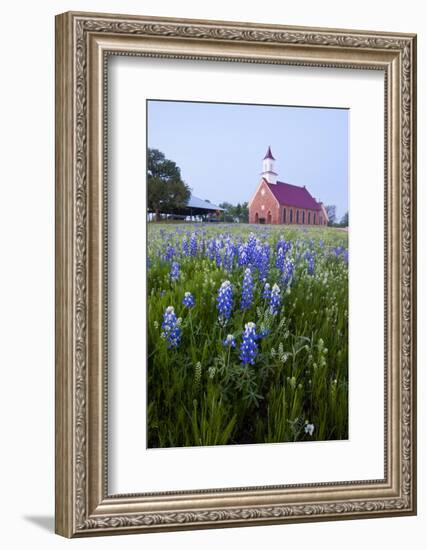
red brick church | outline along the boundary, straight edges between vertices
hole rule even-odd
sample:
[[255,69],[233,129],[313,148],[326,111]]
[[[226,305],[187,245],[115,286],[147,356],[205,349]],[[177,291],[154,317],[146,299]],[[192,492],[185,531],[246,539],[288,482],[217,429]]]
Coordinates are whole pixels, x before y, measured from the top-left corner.
[[274,159],[270,146],[263,160],[263,171],[261,175],[261,180],[254,194],[248,203],[249,213],[249,223],[260,224],[286,224],[309,225],[328,225],[328,216],[326,210],[322,202],[317,202],[312,196],[305,186],[298,186],[276,180],[278,175],[274,170]]

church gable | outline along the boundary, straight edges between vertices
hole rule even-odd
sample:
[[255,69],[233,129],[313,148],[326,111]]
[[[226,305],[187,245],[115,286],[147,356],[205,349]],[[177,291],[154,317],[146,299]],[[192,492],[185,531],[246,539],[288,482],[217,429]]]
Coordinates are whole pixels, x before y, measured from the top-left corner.
[[[256,191],[249,204],[249,223],[279,223],[279,214],[280,206],[278,201],[272,192],[266,180],[263,177]],[[251,211],[253,214],[253,221],[251,221]]]

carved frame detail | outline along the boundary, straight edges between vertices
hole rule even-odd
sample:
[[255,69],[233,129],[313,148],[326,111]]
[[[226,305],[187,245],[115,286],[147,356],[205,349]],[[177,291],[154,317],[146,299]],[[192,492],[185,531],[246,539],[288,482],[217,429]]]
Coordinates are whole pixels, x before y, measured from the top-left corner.
[[[56,17],[56,151],[56,342],[56,532],[67,537],[134,532],[198,528],[411,514],[416,513],[416,428],[415,424],[416,298],[416,197],[415,193],[416,39],[415,35],[320,29],[292,28],[254,24],[76,13],[66,13]],[[385,115],[386,125],[385,152],[387,196],[390,204],[386,212],[386,242],[388,267],[386,324],[390,342],[386,343],[390,365],[387,376],[386,476],[384,480],[283,487],[270,487],[144,495],[108,495],[106,479],[106,412],[102,312],[103,296],[103,230],[102,183],[105,179],[105,141],[100,130],[105,117],[105,60],[110,55],[136,55],[253,63],[279,63],[326,67],[368,68],[385,72]]]

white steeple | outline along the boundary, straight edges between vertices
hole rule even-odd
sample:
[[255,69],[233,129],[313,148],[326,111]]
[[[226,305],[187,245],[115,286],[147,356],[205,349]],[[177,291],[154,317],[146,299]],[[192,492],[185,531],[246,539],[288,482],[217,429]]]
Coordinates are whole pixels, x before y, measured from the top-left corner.
[[269,146],[265,156],[263,160],[263,172],[261,173],[262,177],[266,179],[268,183],[275,184],[277,183],[277,178],[278,174],[274,172],[274,163],[275,159],[272,154],[270,146]]

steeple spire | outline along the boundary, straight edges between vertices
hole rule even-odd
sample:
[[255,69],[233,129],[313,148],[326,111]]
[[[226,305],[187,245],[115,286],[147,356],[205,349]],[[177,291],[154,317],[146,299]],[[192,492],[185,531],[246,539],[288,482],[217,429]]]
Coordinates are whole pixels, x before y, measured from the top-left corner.
[[271,146],[269,146],[264,158],[264,160],[267,159],[276,160],[272,154],[271,150]]
[[271,147],[269,146],[263,160],[263,172],[261,173],[262,177],[266,179],[268,183],[275,184],[277,183],[277,174],[274,170],[274,163],[275,159],[271,151]]

